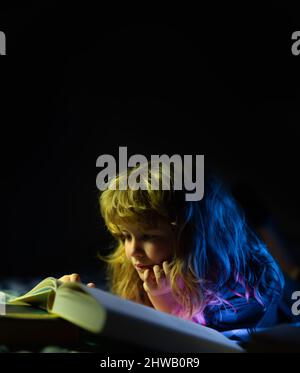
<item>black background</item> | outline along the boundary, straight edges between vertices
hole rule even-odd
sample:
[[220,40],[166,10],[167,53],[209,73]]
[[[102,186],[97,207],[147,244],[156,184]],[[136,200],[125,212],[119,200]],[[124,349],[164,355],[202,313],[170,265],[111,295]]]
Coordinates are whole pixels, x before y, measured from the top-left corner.
[[173,6],[163,9],[161,5],[138,7],[120,6],[116,3],[98,7],[93,3],[53,3],[45,5],[35,2],[18,7],[1,5],[0,30],[7,34],[7,56],[1,58],[1,173],[0,178],[1,196],[1,279],[10,276],[29,277],[81,273],[88,280],[101,281],[101,267],[96,257],[97,251],[107,248],[109,238],[99,214],[96,182],[96,158],[102,154],[118,155],[118,146],[128,146],[128,154],[205,154],[205,162],[233,186],[243,181],[258,196],[276,221],[296,261],[300,263],[299,198],[299,110],[300,56],[293,56],[291,34],[300,28],[300,16],[296,9],[271,5],[267,8],[214,6],[209,7]]

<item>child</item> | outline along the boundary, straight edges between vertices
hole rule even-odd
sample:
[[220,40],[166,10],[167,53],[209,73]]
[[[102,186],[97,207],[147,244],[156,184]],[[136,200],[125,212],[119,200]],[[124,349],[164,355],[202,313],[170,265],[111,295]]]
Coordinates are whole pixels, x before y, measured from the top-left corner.
[[[171,190],[162,190],[161,181],[164,171],[151,172],[151,166],[143,182],[144,189],[132,190],[119,190],[117,186],[134,171],[134,167],[127,173],[120,174],[111,182],[110,187],[101,194],[100,199],[101,212],[108,229],[115,238],[117,243],[113,252],[107,257],[98,256],[108,262],[108,274],[112,293],[167,313],[211,327],[221,331],[240,328],[253,328],[257,326],[269,326],[276,323],[276,311],[283,287],[283,278],[280,270],[265,246],[248,226],[234,199],[217,178],[205,175],[205,197],[199,201],[185,201],[186,191],[174,189],[174,180],[171,176]],[[150,180],[155,180],[160,186],[160,190],[152,190]]]

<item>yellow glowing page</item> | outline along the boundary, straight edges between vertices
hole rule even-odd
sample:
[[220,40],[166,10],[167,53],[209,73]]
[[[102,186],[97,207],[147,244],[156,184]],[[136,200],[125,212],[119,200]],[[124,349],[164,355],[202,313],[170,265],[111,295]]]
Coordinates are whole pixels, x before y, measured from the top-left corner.
[[85,286],[79,283],[67,282],[62,284],[56,292],[55,298],[52,305],[49,304],[52,313],[61,317],[68,321],[93,333],[99,333],[102,329],[106,320],[106,311],[97,300],[85,291]]
[[13,299],[8,302],[10,304],[20,305],[29,304],[46,309],[48,308],[48,303],[49,297],[55,293],[59,285],[59,281],[52,277],[48,277],[35,286],[32,290],[21,296],[17,297]]
[[6,304],[5,309],[5,314],[0,316],[3,317],[22,319],[53,319],[58,318],[58,316],[47,312],[47,311],[41,308],[35,307],[34,308],[31,304],[25,304],[27,303],[21,304],[21,302],[17,304]]
[[[94,333],[99,333],[104,325],[105,319],[105,311],[101,305],[89,294],[85,290],[85,286],[79,283],[69,282],[62,282],[54,278],[50,277],[44,280],[27,293],[10,301],[9,304],[22,306],[31,305],[40,308],[53,315],[53,317],[60,317],[84,329]],[[29,307],[27,313],[32,312],[32,318],[34,318],[34,311],[29,311]],[[26,312],[26,308],[23,308],[22,313]],[[37,310],[35,315],[41,315]]]

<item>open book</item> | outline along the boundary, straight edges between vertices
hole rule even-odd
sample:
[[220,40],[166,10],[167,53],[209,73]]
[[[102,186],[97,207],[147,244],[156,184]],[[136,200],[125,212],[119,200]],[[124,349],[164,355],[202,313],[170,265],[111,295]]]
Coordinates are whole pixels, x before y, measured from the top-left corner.
[[7,314],[0,317],[11,321],[13,326],[13,321],[18,319],[38,320],[48,325],[58,325],[54,321],[60,320],[66,325],[76,326],[80,330],[84,330],[89,333],[100,338],[105,337],[115,340],[147,348],[154,351],[175,352],[244,352],[242,348],[215,330],[156,310],[150,307],[129,301],[97,288],[90,288],[78,282],[62,282],[50,276],[42,281],[26,294],[10,300],[7,305]]

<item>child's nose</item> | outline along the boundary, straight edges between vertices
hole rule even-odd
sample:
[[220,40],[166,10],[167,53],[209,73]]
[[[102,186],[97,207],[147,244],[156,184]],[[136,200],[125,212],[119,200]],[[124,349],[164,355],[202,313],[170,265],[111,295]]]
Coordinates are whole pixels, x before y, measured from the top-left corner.
[[138,240],[133,238],[130,243],[130,255],[133,257],[140,257],[144,256],[144,251],[142,243]]

